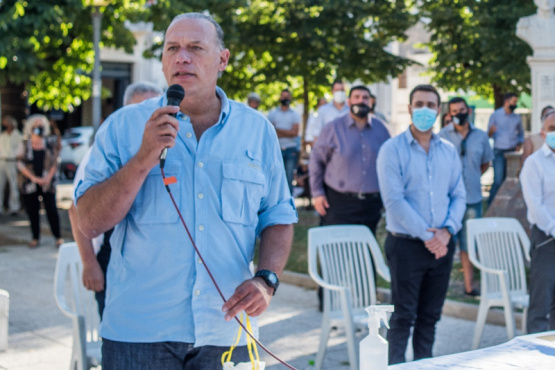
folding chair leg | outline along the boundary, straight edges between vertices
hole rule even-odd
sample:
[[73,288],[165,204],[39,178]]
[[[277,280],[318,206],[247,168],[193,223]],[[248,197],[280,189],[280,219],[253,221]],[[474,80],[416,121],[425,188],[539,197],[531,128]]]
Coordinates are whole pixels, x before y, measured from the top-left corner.
[[515,334],[515,326],[514,311],[513,313],[514,307],[509,303],[504,305],[504,313],[506,324],[506,328],[508,337],[508,341],[514,338]]
[[323,365],[323,361],[326,353],[328,340],[330,335],[331,329],[331,323],[329,318],[324,318],[322,321],[320,340],[319,347],[315,362],[315,370],[321,370]]
[[484,328],[486,320],[489,307],[481,302],[479,306],[478,315],[476,320],[474,337],[472,347],[473,350],[477,349],[480,343]]
[[523,309],[521,327],[522,335],[524,335],[528,334],[527,331],[527,322],[528,308],[525,308]]
[[348,351],[350,366],[350,370],[359,370],[358,363],[358,352],[356,344],[354,324],[351,321],[345,320],[346,338],[347,336]]

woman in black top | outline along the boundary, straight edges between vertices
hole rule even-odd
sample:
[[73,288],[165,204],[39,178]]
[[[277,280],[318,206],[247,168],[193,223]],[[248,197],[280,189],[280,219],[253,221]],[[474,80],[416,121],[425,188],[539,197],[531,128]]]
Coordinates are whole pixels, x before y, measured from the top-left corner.
[[50,124],[45,116],[37,114],[29,117],[25,124],[24,133],[25,139],[18,150],[18,168],[21,174],[21,192],[30,222],[33,240],[29,243],[30,248],[38,247],[40,239],[40,223],[39,212],[41,207],[40,200],[41,196],[44,205],[52,233],[56,239],[56,246],[60,246],[64,242],[61,238],[59,217],[56,205],[56,181],[57,163],[59,152],[59,147],[56,142],[49,140],[50,134]]

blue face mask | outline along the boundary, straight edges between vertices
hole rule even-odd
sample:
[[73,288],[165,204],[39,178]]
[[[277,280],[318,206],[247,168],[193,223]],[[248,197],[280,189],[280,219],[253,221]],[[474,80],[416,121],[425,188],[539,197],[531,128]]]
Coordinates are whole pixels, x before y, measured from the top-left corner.
[[546,142],[547,144],[550,148],[555,150],[555,132],[547,132],[546,135]]
[[431,129],[435,122],[437,115],[437,111],[426,107],[416,108],[412,110],[413,114],[412,115],[412,122],[415,127],[421,132],[425,132]]

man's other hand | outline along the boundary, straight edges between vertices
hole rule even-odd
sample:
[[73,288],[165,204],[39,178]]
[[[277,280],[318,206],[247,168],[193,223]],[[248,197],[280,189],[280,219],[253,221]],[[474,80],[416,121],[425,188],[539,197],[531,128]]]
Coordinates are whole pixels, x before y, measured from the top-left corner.
[[97,292],[103,291],[105,282],[104,279],[104,275],[102,270],[100,266],[96,260],[93,262],[83,266],[83,272],[82,277],[84,286],[88,289]]
[[321,216],[325,216],[327,213],[327,208],[329,208],[329,204],[327,200],[326,196],[322,195],[323,196],[318,196],[314,198],[313,199],[313,203],[316,210]]

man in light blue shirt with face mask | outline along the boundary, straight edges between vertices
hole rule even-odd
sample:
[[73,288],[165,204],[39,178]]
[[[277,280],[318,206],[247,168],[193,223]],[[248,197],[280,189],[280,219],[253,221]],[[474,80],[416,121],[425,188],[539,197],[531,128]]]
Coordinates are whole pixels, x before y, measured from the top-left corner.
[[447,292],[454,250],[452,236],[459,231],[466,206],[466,197],[460,160],[457,151],[453,145],[432,133],[432,128],[439,111],[440,98],[436,89],[429,85],[419,85],[411,91],[409,110],[413,121],[408,130],[384,143],[378,155],[377,166],[379,186],[386,211],[386,227],[388,234],[384,248],[391,273],[392,302],[395,309],[390,321],[390,329],[388,333],[390,364],[405,362],[405,353],[411,327],[414,326],[413,337],[414,360],[431,357],[435,333],[435,326],[441,315],[441,311]]

